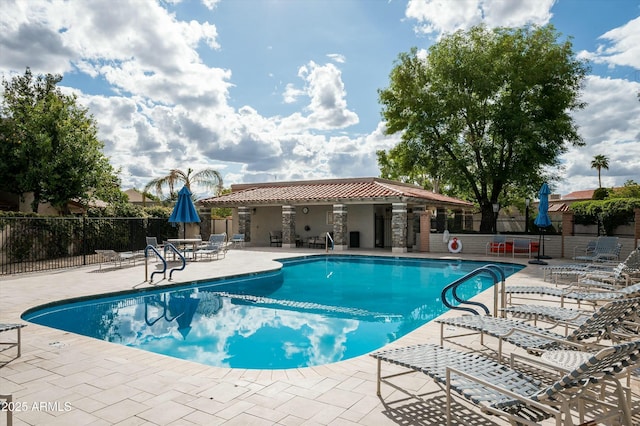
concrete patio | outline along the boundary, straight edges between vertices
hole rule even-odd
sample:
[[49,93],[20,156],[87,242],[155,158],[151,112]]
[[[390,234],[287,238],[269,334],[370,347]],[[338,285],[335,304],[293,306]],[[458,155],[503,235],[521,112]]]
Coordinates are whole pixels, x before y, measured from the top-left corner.
[[[444,393],[425,376],[409,375],[403,378],[406,388],[416,392],[435,391],[428,401],[412,399],[399,404],[387,405],[376,396],[376,361],[367,355],[332,364],[306,368],[280,370],[231,369],[212,367],[106,342],[29,323],[22,332],[22,356],[0,368],[0,394],[13,394],[15,410],[13,425],[219,425],[385,425],[406,424],[445,425],[446,417],[438,408],[444,405]],[[100,268],[96,265],[60,271],[0,278],[0,322],[23,322],[19,316],[29,308],[61,299],[150,287],[144,280],[144,265],[139,264],[118,268]],[[221,276],[274,269],[280,266],[274,259],[310,253],[321,254],[320,250],[247,248],[229,251],[224,259],[190,263],[184,271],[176,272],[171,284]],[[429,342],[439,344],[439,325],[430,323],[391,344],[397,346]],[[479,410],[456,403],[456,411],[464,425],[501,425],[506,423],[499,419],[482,415]],[[537,264],[529,266],[510,278],[508,282],[521,284],[541,282],[542,271]],[[634,402],[638,404],[640,388],[637,378],[632,383]],[[486,291],[475,299],[488,303],[492,298],[492,291]],[[384,400],[394,399],[390,388],[383,388]],[[386,254],[382,252],[350,251],[346,254]],[[6,413],[1,412],[0,425],[6,423]],[[425,257],[424,253],[407,253],[407,256]],[[157,281],[154,286],[170,285],[168,281]],[[515,263],[526,264],[526,259],[516,259]],[[474,260],[487,259],[475,255]],[[391,372],[392,366],[383,366]]]

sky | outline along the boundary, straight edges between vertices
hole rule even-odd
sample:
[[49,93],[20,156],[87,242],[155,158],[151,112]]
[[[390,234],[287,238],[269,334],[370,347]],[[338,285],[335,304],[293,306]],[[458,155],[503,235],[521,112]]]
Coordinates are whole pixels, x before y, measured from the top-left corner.
[[[375,151],[389,149],[399,142],[400,134],[386,135],[377,91],[389,87],[389,75],[399,54],[414,48],[426,49],[446,34],[482,23],[490,27],[552,23],[564,38],[571,37],[576,56],[589,60],[591,68],[580,97],[588,107],[572,114],[586,146],[572,149],[562,156],[561,181],[550,184],[554,193],[598,188],[597,171],[590,166],[594,155],[607,155],[610,169],[601,171],[603,187],[619,186],[631,179],[640,182],[640,13],[640,0],[127,0],[0,0],[0,75],[6,80],[30,67],[35,74],[62,74],[61,90],[77,95],[78,103],[89,110],[98,124],[98,136],[112,165],[121,170],[122,189],[143,188],[151,179],[166,175],[172,168],[200,170],[212,168],[221,172],[225,188],[237,183],[375,176],[380,176]],[[196,187],[193,191],[202,197],[211,195]]]

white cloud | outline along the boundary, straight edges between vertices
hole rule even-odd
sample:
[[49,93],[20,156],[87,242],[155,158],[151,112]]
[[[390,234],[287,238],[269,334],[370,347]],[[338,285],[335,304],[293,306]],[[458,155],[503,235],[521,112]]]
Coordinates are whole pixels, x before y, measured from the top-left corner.
[[609,42],[609,44],[600,44],[595,52],[581,51],[579,56],[590,60],[596,63],[603,63],[612,66],[630,66],[640,71],[640,17],[637,17],[626,24],[620,27],[610,30],[598,38]]
[[609,159],[609,170],[602,170],[602,184],[607,187],[620,186],[630,179],[640,183],[640,103],[635,95],[640,89],[640,83],[623,80],[589,76],[586,81],[584,92],[582,99],[589,105],[583,110],[573,114],[580,133],[586,142],[586,146],[571,148],[562,158],[566,169],[565,176],[570,176],[569,180],[564,180],[556,184],[557,192],[564,194],[581,189],[592,189],[598,186],[597,173],[590,165],[594,155],[606,155]]
[[556,0],[521,0],[517,1],[503,0],[409,0],[406,10],[406,17],[418,20],[417,32],[427,34],[434,34],[438,36],[444,33],[451,33],[461,29],[467,29],[475,25],[484,23],[491,27],[498,26],[520,26],[526,24],[546,24],[552,16],[550,11]]

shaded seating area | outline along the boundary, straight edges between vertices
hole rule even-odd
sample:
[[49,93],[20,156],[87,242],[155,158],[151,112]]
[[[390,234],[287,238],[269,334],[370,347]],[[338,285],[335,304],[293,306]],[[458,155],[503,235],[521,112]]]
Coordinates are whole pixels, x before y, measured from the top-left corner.
[[[574,424],[572,417],[577,417],[581,424],[593,424],[604,419],[620,418],[623,424],[633,424],[628,396],[619,380],[620,373],[637,363],[640,358],[640,340],[605,348],[583,358],[553,382],[546,385],[537,378],[478,354],[451,349],[429,344],[422,344],[376,352],[370,355],[377,360],[377,395],[382,398],[381,382],[413,397],[419,397],[394,384],[392,379],[408,373],[421,373],[433,379],[446,394],[446,410],[447,424],[451,424],[455,415],[452,409],[453,396],[457,396],[478,407],[485,413],[503,417],[515,424],[536,424],[553,417],[557,424]],[[404,372],[382,375],[382,361],[405,368]],[[604,391],[608,385],[616,401],[610,402],[603,399]],[[585,403],[595,404],[601,409],[596,412],[585,410]],[[463,419],[457,419],[460,424],[469,424]]]

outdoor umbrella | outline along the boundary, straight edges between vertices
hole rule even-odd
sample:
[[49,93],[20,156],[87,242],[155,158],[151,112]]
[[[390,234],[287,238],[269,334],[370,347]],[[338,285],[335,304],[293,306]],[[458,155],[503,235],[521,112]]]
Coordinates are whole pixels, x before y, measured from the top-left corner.
[[546,265],[547,263],[541,260],[541,251],[544,252],[544,240],[542,237],[542,233],[547,227],[551,226],[551,221],[548,214],[549,203],[548,199],[550,192],[547,182],[544,182],[538,194],[539,198],[538,214],[533,223],[539,228],[539,237],[538,254],[537,258],[528,262],[531,264],[535,264]]
[[[191,193],[185,185],[179,192],[176,204],[168,220],[170,223],[181,223],[185,224],[190,223],[198,223],[201,221],[191,197]],[[183,238],[186,238],[186,226],[184,226]]]

